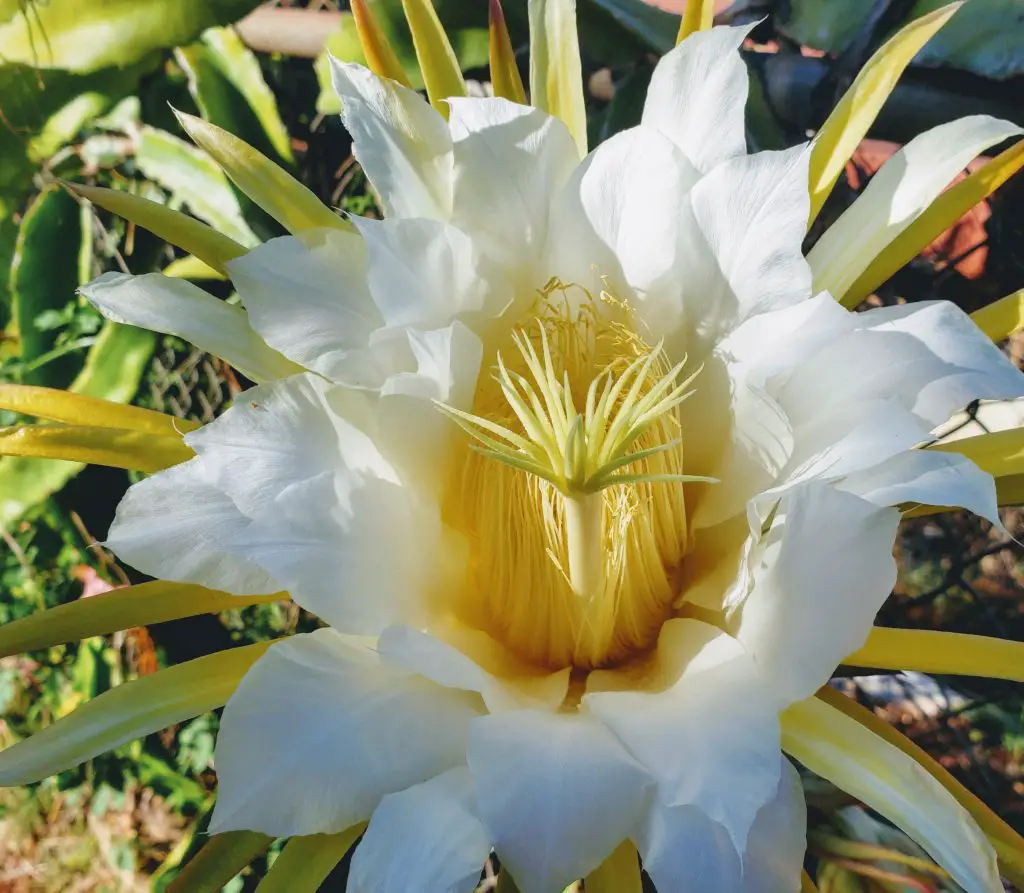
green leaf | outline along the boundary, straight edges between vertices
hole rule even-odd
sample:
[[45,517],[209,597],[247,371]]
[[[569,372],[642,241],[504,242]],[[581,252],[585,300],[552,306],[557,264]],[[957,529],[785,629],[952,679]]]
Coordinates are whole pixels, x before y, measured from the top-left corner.
[[13,212],[21,199],[31,187],[31,178],[39,163],[75,136],[84,125],[135,89],[141,75],[153,66],[155,59],[148,59],[128,69],[106,69],[83,76],[55,70],[37,70],[27,65],[15,64],[0,64],[0,159],[0,216]]
[[275,97],[265,82],[257,58],[242,42],[235,31],[229,28],[215,28],[204,32],[202,41],[176,50],[175,55],[189,77],[189,88],[204,118],[231,132],[283,166],[291,166],[293,162],[288,133],[280,117]]
[[675,45],[681,17],[656,8],[641,0],[581,0],[579,10],[581,41],[587,53],[604,62],[609,62],[608,51],[601,53],[600,44],[595,44],[591,37],[598,29],[606,31],[609,39],[613,34],[619,42],[625,35],[648,50],[662,55],[672,49]]
[[0,28],[0,57],[9,62],[87,73],[109,66],[125,67],[138,61],[153,51],[188,44],[207,28],[236,22],[258,5],[259,0],[49,0],[42,2],[35,0]]
[[[1021,0],[970,0],[953,19],[916,57],[915,64],[953,67],[989,77],[1003,79],[1024,73],[1024,44],[1021,40]],[[831,53],[839,53],[849,46],[865,23],[873,5],[857,0],[789,0],[789,15],[779,21],[779,29],[788,37],[802,44]],[[917,0],[907,18],[908,22],[946,5],[949,0]]]
[[247,247],[254,247],[259,241],[244,219],[238,200],[227,178],[215,161],[204,151],[162,130],[145,126],[141,129],[136,161],[143,174],[170,192],[172,206],[187,205],[190,211],[220,232]]
[[[78,261],[82,241],[81,210],[76,200],[60,188],[51,188],[38,196],[26,212],[19,230],[10,279],[13,302],[13,318],[18,334],[20,359],[25,365],[55,354],[60,331],[37,324],[50,311],[61,311],[74,299],[79,284]],[[22,376],[23,383],[62,387],[70,383],[76,369],[73,356],[65,355],[40,365]]]
[[[85,365],[69,389],[73,392],[123,403],[129,402],[136,392],[144,370],[156,345],[156,335],[146,330],[107,322],[87,355]],[[8,527],[33,507],[60,489],[86,466],[81,463],[13,457],[0,458],[0,527]]]
[[593,147],[617,133],[640,123],[644,100],[654,69],[649,65],[638,65],[630,70],[615,83],[614,97],[599,114],[591,116],[588,121],[589,143]]

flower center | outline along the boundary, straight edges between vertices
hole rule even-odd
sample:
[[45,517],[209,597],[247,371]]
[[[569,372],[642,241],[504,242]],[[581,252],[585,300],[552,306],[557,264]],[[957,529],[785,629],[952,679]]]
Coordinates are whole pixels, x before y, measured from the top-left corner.
[[440,408],[470,435],[469,449],[445,501],[446,519],[466,535],[470,545],[470,575],[456,610],[468,621],[490,631],[523,657],[550,668],[572,666],[587,669],[615,664],[650,647],[671,612],[687,542],[684,483],[703,479],[683,474],[683,445],[677,411],[696,375],[680,380],[685,361],[671,366],[660,345],[651,347],[631,328],[628,308],[603,294],[607,307],[591,300],[573,305],[568,287],[553,279],[543,291],[534,322],[511,333],[506,350],[498,352],[493,376],[482,375],[471,414],[444,405]]

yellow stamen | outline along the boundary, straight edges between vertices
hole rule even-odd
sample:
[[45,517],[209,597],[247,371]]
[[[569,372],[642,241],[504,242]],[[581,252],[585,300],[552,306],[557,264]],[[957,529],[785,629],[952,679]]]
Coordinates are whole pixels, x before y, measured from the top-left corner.
[[609,665],[650,647],[678,594],[678,571],[688,544],[683,485],[710,479],[683,473],[683,446],[676,407],[691,394],[696,373],[679,381],[686,360],[671,366],[660,344],[651,348],[629,327],[610,318],[630,316],[627,306],[614,300],[570,302],[567,286],[554,279],[542,291],[533,324],[508,335],[512,351],[498,352],[493,376],[482,378],[471,413],[439,403],[439,408],[471,436],[469,452],[444,504],[448,522],[468,537],[472,559],[466,589],[455,609],[466,621],[483,627],[528,659],[552,667]]

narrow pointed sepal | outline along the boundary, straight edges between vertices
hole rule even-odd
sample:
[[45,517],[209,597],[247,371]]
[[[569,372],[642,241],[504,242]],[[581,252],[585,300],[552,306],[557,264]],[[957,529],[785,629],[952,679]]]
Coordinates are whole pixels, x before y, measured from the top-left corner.
[[489,62],[492,85],[495,96],[526,105],[525,90],[516,61],[514,51],[502,8],[500,0],[489,0]]
[[351,225],[320,202],[314,194],[277,164],[239,138],[203,119],[182,112],[174,111],[184,130],[199,147],[206,151],[245,195],[292,233],[323,227],[351,229]]
[[676,41],[677,45],[692,34],[701,31],[709,30],[713,25],[715,0],[687,0],[682,17]]
[[861,801],[897,826],[920,846],[964,889],[995,893],[1001,889],[996,854],[971,812],[911,755],[820,697],[813,697],[789,706],[781,716],[783,750],[815,773]]
[[923,749],[868,709],[832,688],[826,686],[819,690],[816,699],[858,724],[882,741],[903,753],[924,770],[951,794],[983,831],[996,850],[1001,871],[1018,887],[1024,887],[1024,839]]
[[537,107],[561,119],[567,126],[577,145],[581,159],[587,152],[586,113],[576,19],[576,0],[529,0],[530,52],[530,89],[532,102]]
[[257,893],[316,893],[330,873],[352,847],[366,828],[366,823],[360,823],[336,834],[322,834],[294,837],[290,839],[267,875],[257,887]]
[[984,636],[929,630],[916,630],[873,627],[866,644],[843,662],[852,666],[943,675],[963,675],[1024,682],[1024,643]]
[[1024,138],[939,195],[923,213],[881,252],[844,295],[842,303],[848,307],[855,307],[922,251],[973,207],[984,200],[1024,166]]
[[0,626],[0,657],[42,649],[116,631],[236,608],[288,598],[285,594],[266,596],[238,596],[190,584],[161,581],[153,581],[82,599],[47,610],[38,612]]
[[428,99],[433,107],[447,119],[449,112],[447,98],[465,96],[467,91],[458,60],[434,8],[431,0],[402,0],[403,9],[411,32],[417,57],[423,77]]
[[88,463],[151,473],[187,461],[194,453],[179,437],[150,434],[130,430],[74,425],[48,424],[44,425],[28,425],[0,428],[0,455],[31,457]]
[[0,409],[72,425],[83,425],[107,428],[117,428],[158,435],[177,437],[198,427],[198,423],[155,411],[54,388],[0,382]]
[[962,0],[938,9],[909,23],[874,53],[816,135],[813,146],[810,171],[811,210],[808,225],[815,219],[849,158],[864,137],[904,70],[925,43],[949,20],[962,4]]
[[75,766],[130,741],[223,706],[234,691],[244,674],[272,643],[267,642],[231,649],[200,658],[142,677],[109,690],[32,736],[0,751],[0,787],[29,784]]
[[240,872],[269,847],[273,838],[255,832],[243,831],[233,831],[212,836],[209,840],[178,873],[167,888],[165,893],[218,893]]
[[411,89],[411,84],[408,78],[367,0],[351,0],[350,7],[356,27],[360,45],[369,69],[379,76],[386,77]]
[[643,893],[639,861],[636,847],[629,841],[623,841],[598,868],[586,877],[585,882],[587,893]]
[[[972,321],[990,338],[996,343],[1024,330],[1024,287],[971,314]],[[1024,141],[1020,144],[1024,147]]]
[[197,219],[158,203],[123,191],[62,181],[62,185],[73,193],[108,211],[144,228],[160,238],[200,259],[221,274],[226,275],[226,263],[246,253],[247,248]]

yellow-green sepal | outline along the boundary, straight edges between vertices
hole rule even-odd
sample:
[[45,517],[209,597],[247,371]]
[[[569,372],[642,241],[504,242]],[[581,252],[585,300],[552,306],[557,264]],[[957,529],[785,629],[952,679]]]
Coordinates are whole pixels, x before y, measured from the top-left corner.
[[0,428],[0,455],[73,461],[152,473],[188,460],[195,454],[178,436],[168,436],[123,429],[59,424],[40,424]]
[[1014,145],[939,195],[928,208],[888,245],[880,253],[841,297],[840,304],[850,309],[854,308],[923,250],[971,209],[989,196],[1024,165],[1024,138]]
[[323,227],[351,229],[351,225],[320,202],[315,195],[277,164],[239,138],[203,119],[176,110],[179,122],[195,143],[212,157],[225,173],[246,196],[292,233]]
[[531,49],[530,66],[530,88],[532,101],[535,106],[562,120],[567,126],[577,145],[581,159],[587,152],[586,113],[576,21],[575,0],[530,0],[528,5]]
[[843,662],[856,667],[914,671],[931,674],[976,676],[1024,682],[1024,643],[983,636],[931,630],[920,630],[874,627],[864,645]]
[[288,596],[283,593],[268,596],[234,595],[209,589],[192,584],[163,581],[154,581],[119,589],[38,612],[0,626],[0,657],[42,649],[116,631],[183,618],[280,600]]
[[[1024,330],[1024,289],[1020,289],[971,314],[972,321],[994,342],[1001,341]],[[1019,145],[1024,147],[1024,140]]]
[[231,696],[244,674],[272,643],[267,642],[240,647],[199,658],[120,685],[98,696],[29,738],[20,741],[0,752],[0,786],[25,785],[73,767],[130,741],[223,706]]
[[1024,839],[923,749],[868,709],[832,688],[825,686],[814,696],[842,715],[854,721],[882,741],[903,752],[947,790],[975,821],[995,848],[1002,873],[1020,888],[1024,888]]
[[489,0],[489,64],[491,80],[495,96],[523,104],[527,102],[524,86],[519,71],[500,0]]
[[368,67],[377,75],[391,79],[411,89],[412,85],[371,8],[367,0],[350,0],[350,9],[356,28],[358,40]]
[[166,893],[219,893],[229,881],[268,848],[273,838],[255,832],[245,831],[233,831],[215,835],[186,863],[166,889]]
[[199,427],[198,423],[155,411],[54,388],[0,382],[0,409],[72,425],[124,429],[151,434],[174,437]]
[[226,263],[246,253],[247,248],[199,220],[161,204],[130,193],[103,187],[61,181],[65,188],[98,206],[139,226],[200,259],[219,273],[226,276]]
[[812,148],[809,183],[811,196],[811,208],[808,225],[813,222],[850,157],[868,131],[905,68],[924,45],[953,15],[962,4],[962,0],[938,9],[909,23],[873,54],[816,135]]
[[423,77],[428,99],[433,107],[447,119],[449,113],[448,98],[466,96],[466,87],[458,60],[438,17],[431,0],[402,0],[403,9],[412,37],[417,58]]
[[692,34],[701,31],[705,31],[711,28],[713,24],[715,0],[688,0],[684,8],[676,41],[677,45]]
[[635,846],[628,840],[621,843],[600,866],[585,878],[585,887],[588,893],[642,893],[642,884],[638,854]]
[[353,845],[366,827],[366,823],[361,823],[335,834],[324,834],[296,837],[290,839],[266,876],[257,887],[257,893],[316,893],[325,879]]

